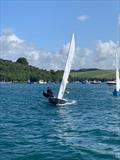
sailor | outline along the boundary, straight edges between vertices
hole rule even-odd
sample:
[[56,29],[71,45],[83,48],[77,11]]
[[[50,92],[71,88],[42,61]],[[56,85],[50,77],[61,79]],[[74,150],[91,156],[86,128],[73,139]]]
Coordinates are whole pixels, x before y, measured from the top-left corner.
[[48,87],[47,90],[47,94],[49,97],[53,97],[53,93],[50,87]]
[[116,89],[114,89],[114,92],[116,92]]

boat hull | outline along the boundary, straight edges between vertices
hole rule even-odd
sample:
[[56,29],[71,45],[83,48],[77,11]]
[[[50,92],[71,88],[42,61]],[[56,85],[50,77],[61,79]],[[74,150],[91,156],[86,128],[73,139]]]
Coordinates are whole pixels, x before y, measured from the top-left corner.
[[120,96],[120,91],[113,91],[113,95],[116,96]]
[[114,81],[107,81],[106,84],[111,85],[116,85],[116,82]]
[[64,104],[67,102],[67,101],[63,99],[59,99],[56,97],[49,97],[49,102],[52,104],[56,105],[59,104],[57,105]]

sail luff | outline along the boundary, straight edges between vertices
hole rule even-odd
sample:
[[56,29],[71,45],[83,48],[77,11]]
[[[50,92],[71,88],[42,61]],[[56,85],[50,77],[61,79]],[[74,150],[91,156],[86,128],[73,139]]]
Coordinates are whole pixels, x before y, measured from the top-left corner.
[[120,89],[120,83],[119,74],[118,61],[117,52],[116,54],[116,91],[119,91]]
[[64,91],[65,93],[66,86],[68,82],[68,79],[70,72],[72,64],[74,54],[75,50],[75,44],[74,35],[73,33],[72,38],[69,49],[67,61],[65,67],[64,73],[63,76],[62,81],[58,95],[58,99],[63,99]]

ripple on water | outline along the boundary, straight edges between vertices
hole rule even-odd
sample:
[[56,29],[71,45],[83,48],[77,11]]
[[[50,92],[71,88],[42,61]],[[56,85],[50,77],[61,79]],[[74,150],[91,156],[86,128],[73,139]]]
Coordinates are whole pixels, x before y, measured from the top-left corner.
[[[0,86],[0,122],[0,160],[68,160],[120,160],[120,98],[113,97],[111,93],[112,93],[113,88],[106,85],[91,85],[69,84],[67,89],[71,92],[65,97],[71,100],[75,100],[76,103],[62,107],[56,107],[49,105],[48,101],[42,96],[42,90],[46,89],[48,85],[41,85],[33,84],[35,85],[23,84],[5,84]],[[57,95],[58,88],[58,84],[49,84]]]

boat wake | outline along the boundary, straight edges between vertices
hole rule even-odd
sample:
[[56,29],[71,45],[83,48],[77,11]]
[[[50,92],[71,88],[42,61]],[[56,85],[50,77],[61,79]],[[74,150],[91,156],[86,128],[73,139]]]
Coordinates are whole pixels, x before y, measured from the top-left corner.
[[76,103],[76,100],[66,100],[66,103],[62,104],[58,104],[56,105],[61,106],[72,105]]

